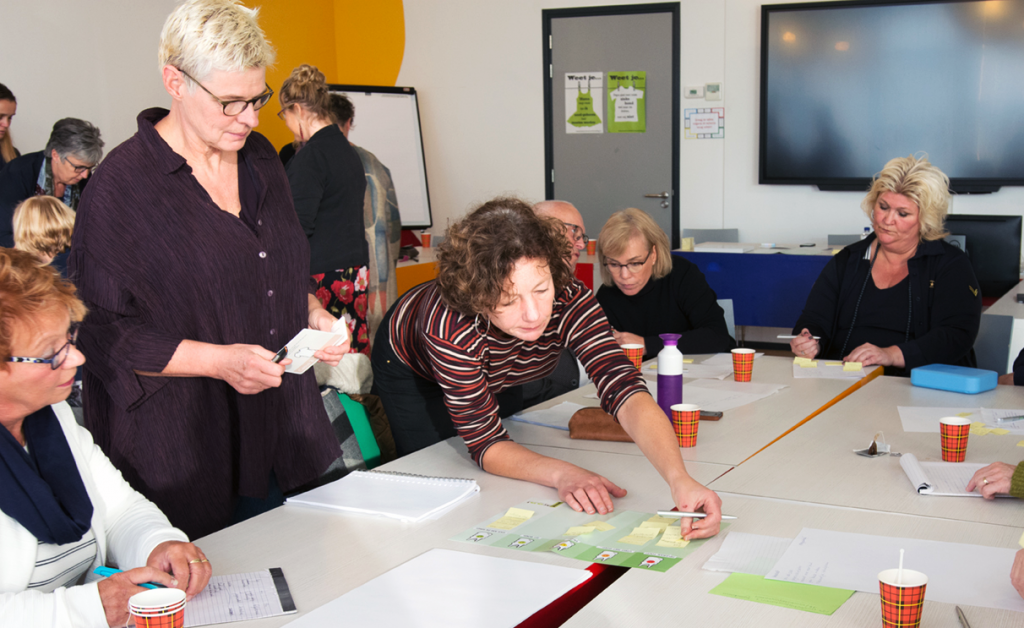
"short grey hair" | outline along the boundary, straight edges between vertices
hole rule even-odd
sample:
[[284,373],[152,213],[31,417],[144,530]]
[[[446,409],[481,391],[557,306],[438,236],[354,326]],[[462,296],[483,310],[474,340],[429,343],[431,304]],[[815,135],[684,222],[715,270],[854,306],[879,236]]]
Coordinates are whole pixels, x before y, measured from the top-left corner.
[[[206,79],[212,70],[239,72],[252,68],[265,68],[273,63],[276,54],[257,23],[258,9],[250,9],[239,4],[238,0],[188,0],[174,9],[165,22],[162,30],[158,53],[160,68],[169,65],[184,71],[199,81]],[[196,87],[188,80],[191,90]]]
[[102,158],[104,145],[99,129],[89,122],[74,118],[64,118],[55,123],[44,151],[47,157],[51,156],[51,151],[55,150],[62,159],[72,155],[92,165],[98,164]]

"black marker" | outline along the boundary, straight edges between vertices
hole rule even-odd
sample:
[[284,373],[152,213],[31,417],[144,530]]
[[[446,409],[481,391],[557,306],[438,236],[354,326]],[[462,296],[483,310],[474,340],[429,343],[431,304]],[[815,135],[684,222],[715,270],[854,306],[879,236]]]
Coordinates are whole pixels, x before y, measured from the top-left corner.
[[289,347],[285,346],[275,354],[271,361],[276,364],[281,362],[288,354],[288,348]]

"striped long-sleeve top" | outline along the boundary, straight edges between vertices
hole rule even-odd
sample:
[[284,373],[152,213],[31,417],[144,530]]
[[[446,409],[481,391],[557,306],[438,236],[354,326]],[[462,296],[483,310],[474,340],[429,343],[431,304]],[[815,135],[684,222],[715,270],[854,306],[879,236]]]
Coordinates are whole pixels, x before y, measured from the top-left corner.
[[575,280],[555,297],[550,320],[542,335],[535,341],[526,341],[506,335],[482,317],[468,317],[446,306],[434,281],[420,285],[402,296],[392,314],[389,331],[392,347],[401,360],[419,375],[440,385],[444,392],[446,405],[458,433],[464,439],[475,462],[479,465],[489,446],[509,438],[498,416],[498,406],[494,395],[502,390],[544,377],[555,369],[563,346],[568,346],[597,386],[602,408],[614,417],[629,396],[647,390],[640,372],[632,365],[614,339],[605,315],[590,290]]

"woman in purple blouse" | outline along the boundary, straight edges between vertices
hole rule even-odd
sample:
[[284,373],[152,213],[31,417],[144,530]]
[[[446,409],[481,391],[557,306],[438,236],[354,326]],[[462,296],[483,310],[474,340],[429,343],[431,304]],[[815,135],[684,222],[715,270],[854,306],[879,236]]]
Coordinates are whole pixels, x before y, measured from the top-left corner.
[[[149,108],[138,116],[138,133],[110,153],[80,204],[69,269],[90,311],[81,330],[80,347],[89,359],[84,378],[85,422],[99,444],[133,487],[156,503],[176,526],[195,538],[282,503],[284,492],[315,479],[340,453],[312,374],[284,376],[284,364],[273,363],[274,353],[304,326],[328,331],[335,320],[309,291],[309,245],[296,217],[283,167],[269,141],[252,130],[273,92],[265,82],[265,70],[274,54],[256,22],[256,13],[230,0],[191,0],[177,7],[165,22],[160,44],[163,83],[172,100],[170,111]],[[320,359],[335,365],[348,348],[347,344],[315,354]]]

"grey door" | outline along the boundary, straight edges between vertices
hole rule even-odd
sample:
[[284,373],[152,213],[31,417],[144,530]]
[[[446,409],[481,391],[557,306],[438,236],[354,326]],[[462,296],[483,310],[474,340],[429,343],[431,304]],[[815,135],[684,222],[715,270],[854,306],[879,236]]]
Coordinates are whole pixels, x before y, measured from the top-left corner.
[[[669,236],[673,248],[678,247],[679,233],[678,183],[679,170],[679,3],[545,10],[543,14],[545,41],[546,198],[570,201],[583,213],[589,235],[595,236],[613,212],[634,206],[650,214]],[[644,95],[646,130],[641,133],[608,133],[608,97],[620,84],[608,81],[608,72],[637,72],[646,72]],[[586,109],[587,84],[583,82],[567,92],[567,74],[604,73],[604,84],[599,94],[591,87],[593,112],[599,116],[603,132],[573,133],[567,132],[566,99],[573,108]]]

